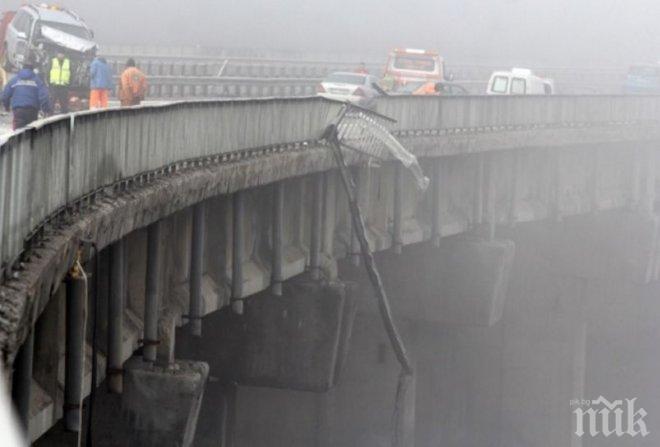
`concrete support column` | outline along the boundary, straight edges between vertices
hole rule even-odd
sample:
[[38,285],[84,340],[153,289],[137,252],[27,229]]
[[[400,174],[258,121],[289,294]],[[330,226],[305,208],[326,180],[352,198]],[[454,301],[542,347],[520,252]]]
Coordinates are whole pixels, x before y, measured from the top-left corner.
[[642,210],[645,214],[652,215],[654,211],[656,196],[656,150],[651,144],[646,148],[644,157],[645,157],[644,163],[646,172],[645,173],[644,195],[642,205]]
[[277,296],[282,296],[283,268],[283,251],[284,225],[283,221],[284,207],[284,181],[273,184],[272,237],[273,248],[272,255],[272,293]]
[[600,148],[594,147],[591,151],[591,155],[592,165],[590,169],[589,184],[590,203],[592,212],[597,212],[599,209],[599,175],[600,153]]
[[12,399],[14,403],[19,420],[25,432],[28,433],[30,415],[31,385],[33,373],[34,347],[34,329],[32,329],[19,351],[13,364],[14,368],[12,379]]
[[191,332],[194,336],[201,337],[202,333],[202,282],[204,267],[205,220],[205,204],[202,202],[197,204],[193,208],[193,217],[191,246],[190,269],[189,296],[190,300],[189,307],[189,316]]
[[325,179],[324,209],[323,224],[323,236],[322,251],[332,258],[334,250],[334,237],[335,229],[336,207],[336,179],[334,171],[328,171],[324,173]]
[[442,235],[442,192],[441,188],[442,180],[442,163],[440,158],[435,158],[433,165],[433,185],[432,204],[431,208],[432,212],[432,242],[435,247],[439,246]]
[[124,273],[125,269],[124,240],[120,239],[110,247],[110,296],[108,302],[108,321],[107,354],[108,358],[107,365],[107,388],[110,393],[121,393],[123,389],[123,374],[122,367],[123,355],[122,348],[123,316],[126,290]]
[[310,247],[310,270],[312,279],[317,280],[321,279],[321,262],[322,226],[323,200],[323,173],[314,174],[313,180],[314,184],[313,191],[311,240]]
[[642,176],[642,150],[637,146],[632,152],[631,171],[631,181],[630,208],[634,210],[638,209],[640,204]]
[[497,173],[495,167],[495,154],[487,154],[487,201],[486,205],[487,233],[487,239],[492,241],[495,237],[496,229],[496,202],[497,193],[496,189],[497,185]]
[[395,254],[401,254],[403,243],[403,230],[402,226],[403,222],[403,203],[402,205],[403,197],[403,167],[401,163],[395,162],[394,183],[393,223],[392,232],[392,247]]
[[232,253],[232,288],[231,293],[232,308],[236,314],[243,314],[244,304],[242,300],[243,296],[243,270],[244,246],[244,217],[245,212],[244,207],[244,191],[237,191],[233,197],[233,239],[232,244],[233,248]]
[[143,360],[147,362],[155,362],[157,358],[158,336],[158,324],[160,309],[160,288],[161,284],[160,271],[160,259],[162,255],[160,246],[161,222],[159,221],[150,225],[147,229],[147,256],[146,279],[146,290],[144,316]]
[[87,282],[83,272],[74,266],[68,277],[66,288],[67,293],[66,300],[65,353],[64,425],[66,430],[80,433],[82,418],[83,382],[84,375],[86,310],[87,294]]
[[549,161],[550,163],[553,187],[552,194],[552,202],[551,218],[558,222],[562,220],[561,198],[562,194],[561,163],[561,148],[553,148],[549,149]]
[[512,227],[516,225],[518,218],[519,185],[519,179],[522,168],[522,158],[519,150],[515,150],[513,153],[511,168],[511,179],[509,195],[509,223]]
[[485,160],[485,154],[480,153],[476,155],[476,165],[474,185],[473,210],[473,225],[474,229],[478,229],[483,222],[484,194],[484,182]]

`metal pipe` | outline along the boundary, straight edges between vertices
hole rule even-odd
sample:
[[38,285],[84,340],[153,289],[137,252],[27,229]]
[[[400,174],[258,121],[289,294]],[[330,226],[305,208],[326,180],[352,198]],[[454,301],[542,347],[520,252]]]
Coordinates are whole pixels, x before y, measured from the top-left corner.
[[283,268],[283,239],[284,187],[284,182],[280,181],[273,185],[273,214],[272,233],[273,242],[272,265],[272,293],[277,296],[282,296]]
[[123,359],[122,341],[123,325],[123,314],[124,310],[126,289],[125,288],[125,275],[124,240],[121,239],[110,246],[110,296],[108,302],[108,325],[107,348],[108,357],[107,366],[107,386],[110,393],[120,394],[123,390],[122,363]]
[[395,254],[401,254],[402,252],[403,241],[402,234],[402,222],[403,218],[402,213],[403,175],[402,171],[403,167],[398,161],[395,165],[394,193],[393,214],[393,225],[392,246]]
[[67,279],[67,285],[65,341],[65,373],[64,406],[64,424],[67,431],[80,432],[82,419],[83,381],[84,373],[84,358],[87,291],[87,279],[81,267],[78,263],[70,272]]
[[323,178],[323,173],[316,173],[313,178],[314,185],[313,194],[312,227],[311,232],[310,255],[310,270],[312,279],[317,280],[321,279],[321,257],[320,255],[322,239],[322,224],[323,202],[323,189],[324,185]]
[[147,255],[146,278],[146,290],[144,316],[143,361],[155,363],[157,356],[158,334],[158,325],[160,301],[160,267],[161,249],[160,245],[161,225],[161,221],[157,221],[147,228]]
[[243,265],[242,267],[244,252],[244,191],[237,191],[233,197],[233,234],[232,279],[232,293],[231,298],[233,311],[238,314],[243,314],[244,304],[242,300],[243,296]]
[[205,215],[205,206],[203,202],[199,202],[193,208],[193,215],[192,234],[190,264],[190,271],[189,294],[190,299],[189,308],[189,315],[191,331],[192,335],[199,337],[202,335],[202,283],[204,264]]
[[18,352],[13,365],[14,369],[12,379],[12,397],[16,410],[17,415],[25,433],[28,433],[30,414],[31,390],[31,385],[33,373],[34,347],[34,329],[31,329],[28,336]]
[[441,195],[442,193],[441,189],[442,177],[442,163],[440,158],[437,158],[433,164],[434,170],[433,181],[432,208],[432,242],[435,247],[439,247],[442,236],[442,205],[441,201],[442,199]]

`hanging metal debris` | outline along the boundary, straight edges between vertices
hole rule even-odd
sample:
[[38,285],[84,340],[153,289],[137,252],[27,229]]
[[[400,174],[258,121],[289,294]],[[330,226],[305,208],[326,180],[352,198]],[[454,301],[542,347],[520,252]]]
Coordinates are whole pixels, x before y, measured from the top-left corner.
[[395,159],[400,161],[415,177],[418,188],[423,191],[428,188],[430,181],[424,174],[416,157],[402,146],[389,130],[389,126],[394,123],[392,119],[374,112],[359,108],[348,104],[336,121],[337,140],[342,147],[359,152],[370,157],[381,160]]

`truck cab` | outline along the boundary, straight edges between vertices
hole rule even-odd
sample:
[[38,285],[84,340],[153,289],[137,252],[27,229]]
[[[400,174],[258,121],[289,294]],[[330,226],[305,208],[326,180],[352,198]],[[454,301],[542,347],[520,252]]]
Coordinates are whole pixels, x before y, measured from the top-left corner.
[[421,83],[432,82],[439,82],[444,81],[444,61],[437,52],[418,49],[394,49],[389,55],[384,74],[384,84],[388,86],[390,90],[395,90],[411,82]]
[[5,23],[5,29],[2,35],[2,50],[4,66],[7,71],[13,71],[19,69],[27,58],[31,57],[35,62],[36,68],[42,73],[47,73],[50,62],[55,55],[60,52],[64,53],[71,61],[71,89],[87,89],[89,82],[89,66],[97,48],[92,30],[88,28],[84,21],[72,11],[56,6],[50,6],[45,4],[21,6],[15,13],[5,13],[5,19],[1,23]]
[[514,68],[510,71],[497,71],[492,74],[488,83],[487,94],[492,95],[549,95],[554,93],[554,80],[537,76],[531,70],[522,68]]

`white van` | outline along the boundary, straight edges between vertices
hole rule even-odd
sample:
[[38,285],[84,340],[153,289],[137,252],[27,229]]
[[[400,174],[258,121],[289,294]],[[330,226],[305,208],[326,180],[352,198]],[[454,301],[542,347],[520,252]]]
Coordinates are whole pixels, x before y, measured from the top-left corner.
[[487,94],[492,95],[549,95],[554,93],[554,84],[553,80],[539,77],[533,74],[531,70],[520,68],[514,68],[510,71],[499,71],[492,74],[488,83]]

